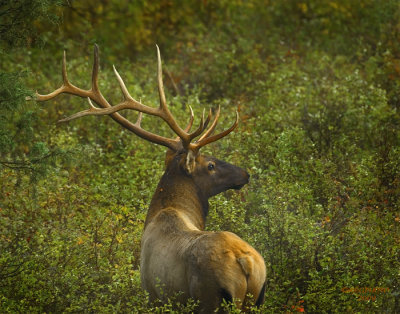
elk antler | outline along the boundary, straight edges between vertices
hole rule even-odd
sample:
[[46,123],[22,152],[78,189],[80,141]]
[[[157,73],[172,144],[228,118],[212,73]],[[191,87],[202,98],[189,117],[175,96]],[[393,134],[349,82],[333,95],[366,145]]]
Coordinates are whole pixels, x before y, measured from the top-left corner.
[[[121,103],[111,106],[101,93],[98,84],[99,60],[98,45],[94,46],[94,61],[92,73],[92,86],[88,91],[75,86],[68,80],[66,66],[66,54],[64,50],[62,72],[63,84],[56,90],[46,95],[35,94],[38,101],[45,101],[54,98],[60,94],[65,93],[87,98],[89,103],[89,109],[74,114],[58,122],[64,122],[88,115],[108,115],[118,123],[138,136],[151,142],[165,146],[177,152],[182,147],[186,150],[192,150],[197,152],[203,146],[219,139],[225,136],[234,130],[238,123],[238,112],[235,123],[228,129],[218,134],[211,136],[216,126],[220,112],[219,108],[213,122],[209,129],[195,143],[191,143],[191,141],[205,131],[212,115],[211,109],[205,121],[204,118],[204,112],[198,127],[194,132],[188,133],[194,121],[193,111],[190,107],[191,115],[190,120],[186,128],[182,129],[176,121],[167,106],[163,85],[162,74],[162,68],[160,52],[157,45],[157,56],[158,64],[157,69],[158,87],[160,102],[159,108],[150,107],[145,105],[131,97],[121,77],[113,65],[113,69],[119,83],[124,99]],[[172,139],[163,137],[145,130],[140,126],[143,113],[159,117],[165,121],[169,126],[179,137]],[[134,124],[122,116],[117,112],[126,109],[131,109],[139,112],[137,120]],[[92,101],[101,107],[99,108],[93,105]]]

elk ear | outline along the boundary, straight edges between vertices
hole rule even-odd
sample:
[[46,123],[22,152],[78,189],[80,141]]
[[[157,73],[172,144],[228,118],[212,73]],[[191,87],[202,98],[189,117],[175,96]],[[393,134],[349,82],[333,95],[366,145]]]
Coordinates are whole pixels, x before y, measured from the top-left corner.
[[185,172],[189,175],[190,175],[194,172],[195,168],[197,154],[196,154],[190,150],[187,153],[183,164],[183,168]]

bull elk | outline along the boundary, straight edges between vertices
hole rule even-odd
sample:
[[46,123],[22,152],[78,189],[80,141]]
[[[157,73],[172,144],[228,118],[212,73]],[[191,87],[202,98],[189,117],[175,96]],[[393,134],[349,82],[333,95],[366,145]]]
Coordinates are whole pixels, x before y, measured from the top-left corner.
[[[132,98],[117,70],[113,68],[124,97],[122,102],[112,107],[99,90],[98,80],[99,64],[98,48],[95,44],[91,89],[87,90],[82,89],[71,84],[67,77],[65,51],[63,59],[62,71],[63,85],[47,95],[36,94],[37,100],[45,101],[64,93],[87,98],[89,103],[89,109],[74,114],[59,121],[63,122],[89,115],[108,115],[120,125],[144,139],[168,148],[166,156],[166,169],[157,187],[149,207],[141,243],[141,259],[140,266],[142,287],[148,291],[151,301],[160,300],[164,302],[170,297],[177,294],[180,301],[185,302],[189,298],[199,301],[199,312],[208,313],[218,308],[223,300],[236,303],[239,308],[245,308],[248,303],[259,305],[264,302],[266,271],[265,264],[261,255],[250,245],[233,233],[223,231],[219,232],[204,231],[206,218],[209,210],[208,198],[229,189],[239,189],[249,182],[249,175],[245,170],[215,158],[202,155],[198,152],[202,147],[218,140],[232,132],[238,124],[239,117],[237,111],[235,121],[231,127],[220,133],[213,135],[220,113],[219,107],[209,128],[207,128],[212,119],[212,111],[204,120],[204,111],[199,126],[190,133],[194,118],[192,109],[188,125],[184,130],[176,122],[167,105],[163,87],[161,59],[159,50],[157,45],[157,56],[158,64],[157,73],[160,104],[158,108],[148,106]],[[176,134],[177,138],[169,138],[152,133],[143,129],[141,123],[143,113],[161,118]],[[117,112],[126,109],[139,111],[137,121],[132,123]],[[94,106],[94,101],[99,107]]]

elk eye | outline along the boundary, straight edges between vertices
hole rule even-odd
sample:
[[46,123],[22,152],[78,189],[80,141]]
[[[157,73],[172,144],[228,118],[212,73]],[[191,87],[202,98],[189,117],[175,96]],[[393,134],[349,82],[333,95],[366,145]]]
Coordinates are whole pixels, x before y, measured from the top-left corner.
[[208,170],[210,171],[214,170],[215,166],[213,163],[209,163],[208,166]]

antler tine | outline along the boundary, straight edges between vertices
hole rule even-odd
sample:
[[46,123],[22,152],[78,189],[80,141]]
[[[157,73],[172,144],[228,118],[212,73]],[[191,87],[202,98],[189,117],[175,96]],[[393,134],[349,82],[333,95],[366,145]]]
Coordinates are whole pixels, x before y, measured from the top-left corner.
[[[191,106],[189,106],[191,113],[190,119],[188,124],[184,130],[184,131],[188,133],[190,130],[193,124],[194,120],[194,115],[193,110]],[[180,138],[178,135],[175,139],[177,142]]]
[[189,134],[182,129],[178,124],[172,115],[168,108],[164,91],[162,75],[162,65],[160,51],[158,45],[156,45],[157,51],[157,70],[158,88],[160,100],[160,108],[159,106],[160,115],[167,123],[175,133],[179,136],[182,141],[184,148],[190,144],[190,139]]
[[189,122],[184,131],[187,132],[189,132],[193,124],[194,120],[194,115],[193,110],[191,106],[189,106],[191,113],[190,119]]
[[137,120],[135,124],[135,126],[136,124],[139,128],[142,120],[143,114],[144,113],[140,112],[139,113]]
[[113,69],[114,73],[116,76],[120,86],[122,92],[125,100],[128,100],[135,101],[131,96],[129,93],[123,80],[116,69],[114,65],[113,64]]
[[88,96],[87,98],[88,102],[90,106],[90,108],[86,110],[76,113],[66,118],[59,120],[58,123],[61,123],[70,121],[78,118],[81,117],[89,115],[102,115],[102,109],[95,107],[91,101],[91,100]]
[[89,90],[85,90],[75,86],[68,80],[66,62],[66,54],[65,50],[63,54],[62,71],[62,75],[63,83],[59,88],[48,94],[42,95],[36,92],[36,99],[39,101],[45,101],[54,98],[60,94],[65,93],[74,95],[85,98],[89,97],[98,104],[103,107],[110,107],[110,105],[107,101],[102,95],[98,89],[97,79],[98,67],[98,53],[97,46],[95,46],[95,51],[93,71],[92,78],[92,88]]
[[94,60],[92,72],[92,90],[95,91],[99,91],[98,81],[99,65],[99,58],[98,47],[96,43],[94,46]]
[[191,144],[190,147],[192,150],[197,151],[202,147],[208,144],[216,141],[224,137],[230,133],[237,127],[239,120],[239,114],[237,110],[236,113],[236,119],[232,126],[228,129],[222,132],[215,135],[201,138],[203,139]]
[[160,108],[162,108],[164,110],[168,110],[166,102],[166,99],[164,91],[162,75],[162,65],[160,51],[158,45],[156,45],[157,51],[157,70],[158,88],[160,100]]
[[217,112],[216,114],[213,122],[209,129],[199,138],[197,142],[199,142],[208,137],[212,134],[216,127],[220,114],[220,106],[218,106]]
[[66,52],[64,49],[63,54],[62,71],[63,85],[70,85],[69,81],[68,80],[67,74],[66,61]]
[[210,109],[206,120],[204,122],[204,115],[205,111],[203,109],[203,113],[202,116],[201,121],[198,128],[193,132],[189,135],[190,141],[192,140],[201,134],[206,128],[211,118],[212,114],[211,109]]
[[[190,141],[192,140],[203,132],[206,128],[211,118],[212,114],[211,109],[210,110],[208,116],[205,122],[203,122],[204,120],[204,109],[201,121],[198,128],[193,132],[190,134],[189,135]],[[190,120],[186,128],[185,127],[185,132],[189,132],[189,131],[192,126],[194,120],[194,116],[192,107],[190,105],[189,107],[191,111],[191,115]],[[177,140],[180,138],[178,137],[175,139]]]
[[62,72],[62,78],[63,82],[61,86],[57,89],[50,93],[45,95],[39,94],[36,90],[36,99],[39,101],[45,101],[51,99],[64,92],[67,92],[68,87],[72,85],[70,83],[68,80],[66,66],[66,52],[65,49],[63,53]]
[[119,104],[112,107],[113,109],[109,111],[105,110],[104,109],[104,114],[110,114],[110,113],[119,111],[125,109],[129,109],[134,110],[148,114],[156,116],[159,116],[164,119],[159,109],[147,106],[136,100],[130,95],[123,80],[116,69],[114,65],[113,66],[114,73],[116,76],[118,81],[125,100],[125,101]]

